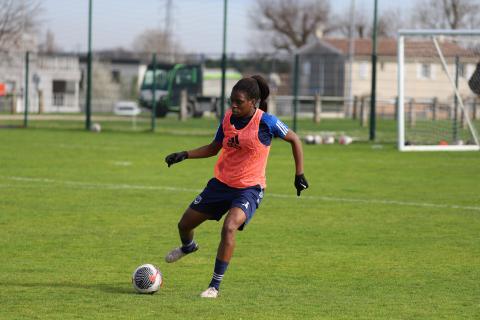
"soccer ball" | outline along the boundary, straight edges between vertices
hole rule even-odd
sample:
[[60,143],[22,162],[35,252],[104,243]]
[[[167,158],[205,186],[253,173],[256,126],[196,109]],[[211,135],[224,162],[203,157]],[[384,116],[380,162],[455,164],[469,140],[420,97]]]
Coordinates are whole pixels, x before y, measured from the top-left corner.
[[94,132],[98,133],[101,132],[101,125],[98,123],[93,123],[90,128],[91,131]]
[[334,144],[335,142],[335,137],[331,135],[326,135],[324,136],[323,137],[323,144]]
[[132,275],[132,284],[135,290],[139,293],[148,293],[152,294],[158,291],[162,284],[163,280],[162,275],[159,269],[155,266],[151,264],[143,264],[136,268]]
[[315,144],[315,136],[311,135],[307,135],[306,137],[305,135],[305,143],[308,144]]
[[353,141],[353,139],[349,136],[344,135],[340,136],[338,140],[339,144],[344,145],[348,145],[352,143]]

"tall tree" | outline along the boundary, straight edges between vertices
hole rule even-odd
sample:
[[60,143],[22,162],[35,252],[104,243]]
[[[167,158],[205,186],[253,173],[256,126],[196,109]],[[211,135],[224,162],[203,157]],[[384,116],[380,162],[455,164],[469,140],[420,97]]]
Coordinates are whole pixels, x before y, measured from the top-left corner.
[[42,10],[39,0],[24,0],[20,1],[16,0],[0,0],[0,50],[7,51],[14,51],[22,48],[28,35],[34,35],[40,24],[40,20],[39,20]]
[[303,46],[314,38],[316,32],[320,30],[324,33],[328,33],[331,29],[329,25],[329,19],[330,8],[328,0],[257,0],[250,13],[250,19],[252,23],[262,36],[269,38],[270,44],[276,51],[291,52]]
[[[354,38],[365,38],[368,36],[371,29],[372,21],[365,13],[365,11],[357,9],[355,12],[354,25]],[[336,14],[334,27],[335,33],[343,37],[348,37],[350,34],[350,27],[352,22],[350,18],[351,16],[349,9],[347,9],[343,14],[337,15]]]
[[53,32],[49,29],[48,29],[45,35],[45,39],[40,43],[38,47],[40,52],[48,53],[50,54],[55,52],[60,51],[60,49],[57,44],[55,40],[55,36]]
[[[406,24],[402,16],[402,11],[398,8],[392,8],[381,12],[378,18],[377,35],[381,37],[395,38],[398,30],[406,26]],[[373,26],[373,17],[366,13],[364,9],[357,9],[355,13],[354,26],[354,38],[371,38]],[[336,17],[335,33],[345,37],[348,37],[350,33],[350,15],[348,10],[343,14]]]
[[459,28],[480,28],[480,3],[476,0],[423,0],[414,7],[414,15],[413,24],[419,27],[428,28],[461,29]]
[[[393,8],[385,10],[381,13],[379,17],[377,29],[377,33],[379,37],[392,38],[396,38],[398,30],[407,27],[407,23],[405,21],[402,14],[402,10],[399,8]],[[373,24],[370,30],[370,35],[372,30]]]
[[161,30],[157,29],[147,29],[137,36],[134,40],[133,47],[134,45],[134,51],[146,53],[160,53],[168,55],[174,55],[179,53],[183,50],[180,44],[174,41],[171,36]]

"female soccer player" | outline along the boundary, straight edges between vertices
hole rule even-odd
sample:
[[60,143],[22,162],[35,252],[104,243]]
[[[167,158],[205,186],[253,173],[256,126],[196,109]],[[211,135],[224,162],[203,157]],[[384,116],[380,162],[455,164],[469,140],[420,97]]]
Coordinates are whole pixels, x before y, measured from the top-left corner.
[[172,250],[165,257],[166,262],[171,263],[176,261],[188,254],[195,252],[199,248],[193,239],[194,229],[206,220],[220,220],[226,212],[212,278],[208,289],[201,293],[201,297],[214,298],[218,296],[220,283],[231,259],[235,245],[235,235],[237,230],[242,230],[252,218],[262,199],[266,184],[265,171],[271,143],[273,137],[279,137],[291,144],[295,165],[295,176],[294,185],[299,197],[302,190],[308,188],[308,183],[304,176],[302,144],[298,136],[276,117],[267,113],[267,99],[270,91],[267,83],[260,75],[239,80],[233,88],[230,99],[231,107],[226,113],[218,129],[214,140],[209,144],[192,150],[179,152],[168,155],[165,160],[169,167],[173,164],[188,159],[212,157],[222,150],[215,166],[215,177],[210,180],[201,194],[197,196],[184,213],[178,224],[179,233],[182,246]]

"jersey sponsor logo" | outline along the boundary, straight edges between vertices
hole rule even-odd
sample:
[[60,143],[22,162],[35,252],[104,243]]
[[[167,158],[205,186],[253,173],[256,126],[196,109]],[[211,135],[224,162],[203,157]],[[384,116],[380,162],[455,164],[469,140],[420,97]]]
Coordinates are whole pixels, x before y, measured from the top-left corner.
[[238,135],[236,135],[233,137],[228,139],[227,145],[232,148],[241,149],[240,143],[239,140]]
[[194,203],[195,204],[197,204],[201,202],[202,201],[202,197],[199,195],[195,198]]

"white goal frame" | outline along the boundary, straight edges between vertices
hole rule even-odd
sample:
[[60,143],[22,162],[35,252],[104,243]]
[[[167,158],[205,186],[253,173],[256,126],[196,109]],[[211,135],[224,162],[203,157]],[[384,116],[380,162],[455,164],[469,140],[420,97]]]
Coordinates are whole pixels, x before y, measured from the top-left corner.
[[[478,135],[465,109],[462,99],[449,72],[435,36],[480,36],[480,29],[470,30],[454,30],[432,29],[424,29],[418,30],[402,29],[398,31],[397,61],[398,67],[398,76],[397,80],[398,84],[398,147],[399,151],[480,151],[480,144],[478,139]],[[431,36],[436,49],[442,62],[443,70],[446,74],[451,84],[460,107],[464,113],[466,121],[475,141],[475,145],[405,145],[405,114],[404,83],[405,79],[404,60],[405,36]]]

